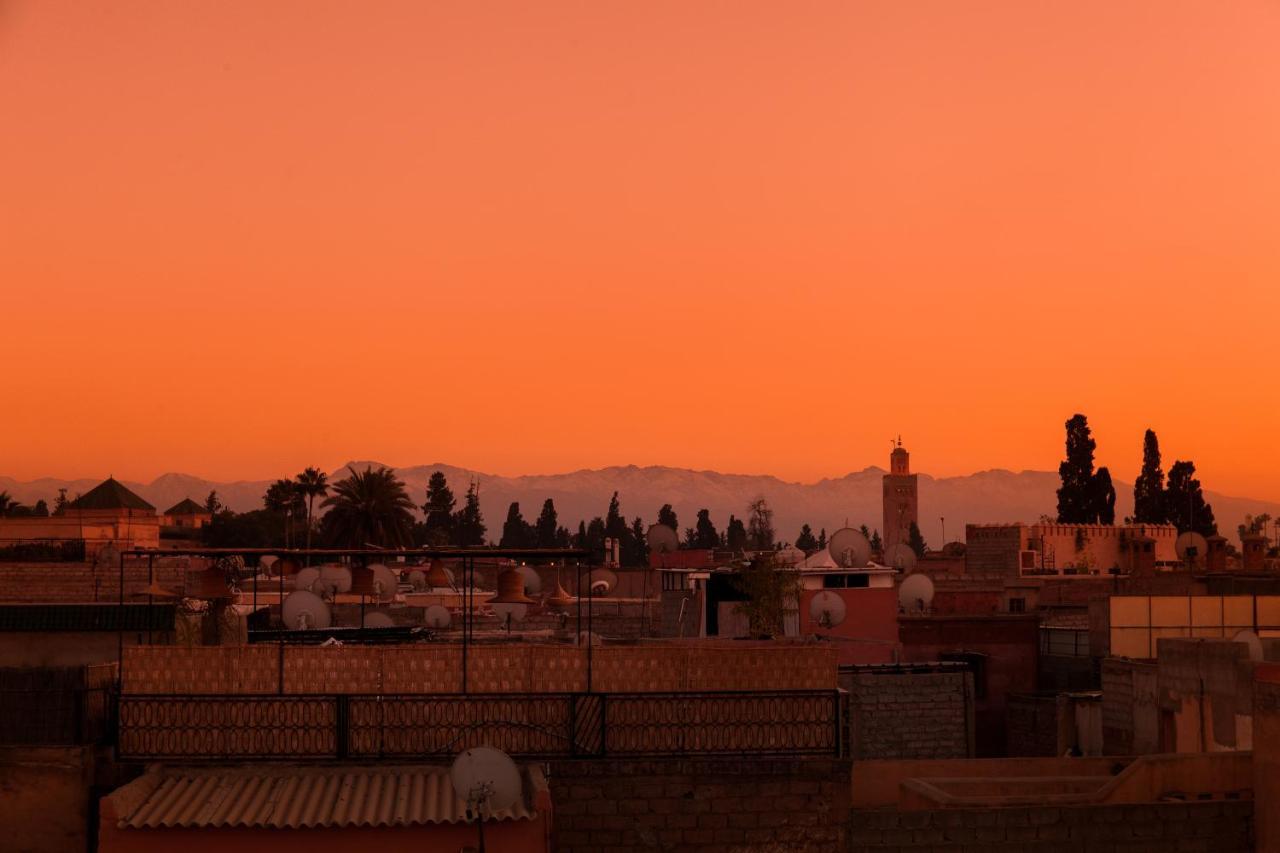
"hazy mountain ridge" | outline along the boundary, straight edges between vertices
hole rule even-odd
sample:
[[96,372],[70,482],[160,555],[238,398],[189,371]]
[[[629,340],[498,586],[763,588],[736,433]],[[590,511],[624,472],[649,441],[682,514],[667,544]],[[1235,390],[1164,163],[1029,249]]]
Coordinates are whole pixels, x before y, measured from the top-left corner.
[[[763,494],[775,509],[775,526],[781,539],[792,541],[803,523],[831,532],[846,523],[881,528],[882,468],[874,467],[811,483],[790,482],[770,475],[734,474],[657,466],[615,466],[562,473],[504,477],[441,463],[397,468],[415,502],[424,502],[427,480],[436,469],[444,472],[460,504],[471,479],[479,481],[481,505],[490,536],[497,539],[510,502],[517,500],[527,521],[536,518],[545,499],[553,498],[562,524],[576,530],[578,520],[605,514],[613,491],[619,491],[621,510],[628,519],[641,516],[646,525],[653,522],[662,503],[672,503],[682,526],[693,526],[698,508],[708,508],[718,529],[724,528],[731,513],[742,517],[750,500]],[[963,538],[963,524],[1034,520],[1055,510],[1058,478],[1055,472],[993,469],[962,476],[938,478],[919,474],[921,528],[932,545],[941,542],[941,517],[946,519],[947,539]],[[219,482],[181,473],[165,473],[149,483],[122,481],[161,511],[188,497],[202,503],[210,490],[216,490],[222,502],[239,512],[262,507],[262,495],[272,480]],[[51,506],[59,488],[67,488],[70,498],[95,486],[99,480],[43,478],[24,482],[0,475],[0,488],[28,505],[43,497]],[[1247,513],[1267,512],[1280,517],[1280,502],[1235,497],[1209,491],[1207,495],[1224,536],[1235,537],[1235,527]],[[1116,481],[1118,518],[1132,511],[1132,484]],[[329,473],[331,482],[346,475],[347,465],[359,469],[379,462],[354,461]]]

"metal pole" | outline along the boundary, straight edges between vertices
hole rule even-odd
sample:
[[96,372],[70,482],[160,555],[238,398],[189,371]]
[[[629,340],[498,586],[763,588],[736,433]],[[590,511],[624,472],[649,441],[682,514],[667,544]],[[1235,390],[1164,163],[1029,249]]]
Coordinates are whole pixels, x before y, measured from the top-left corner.
[[587,654],[587,692],[592,693],[593,639],[593,606],[594,592],[589,581],[588,586],[588,617],[587,640],[588,649]]
[[148,616],[147,621],[148,625],[147,630],[148,646],[152,645],[152,629],[154,598],[150,591],[150,587],[154,584],[154,555],[149,554],[148,557]]
[[119,577],[117,623],[118,629],[117,694],[122,690],[123,663],[123,624],[124,585],[125,571],[124,567],[125,559],[124,551],[122,549],[119,560]]
[[471,612],[472,588],[474,584],[474,568],[473,563],[468,557],[463,556],[462,575],[464,586],[462,593],[463,615],[462,648],[462,693],[466,695],[468,688],[468,635],[472,617]]

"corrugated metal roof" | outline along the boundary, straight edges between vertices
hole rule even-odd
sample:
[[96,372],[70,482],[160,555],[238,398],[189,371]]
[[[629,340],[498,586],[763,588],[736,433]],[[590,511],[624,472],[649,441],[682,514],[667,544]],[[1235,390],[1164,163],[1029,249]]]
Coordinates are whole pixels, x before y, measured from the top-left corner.
[[[134,786],[152,786],[138,805],[118,821],[121,828],[256,828],[289,829],[327,827],[383,827],[465,822],[466,803],[455,795],[446,766],[247,766],[220,768],[156,768],[117,793]],[[532,807],[536,768],[522,768],[525,795],[510,808],[495,813],[494,820],[533,819],[537,813]]]

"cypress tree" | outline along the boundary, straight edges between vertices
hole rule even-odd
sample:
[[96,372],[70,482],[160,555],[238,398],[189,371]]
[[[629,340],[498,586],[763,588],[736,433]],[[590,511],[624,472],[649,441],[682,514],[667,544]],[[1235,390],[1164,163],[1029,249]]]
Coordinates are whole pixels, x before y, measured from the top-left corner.
[[1140,524],[1163,524],[1167,522],[1167,511],[1165,495],[1165,479],[1161,464],[1161,455],[1157,436],[1152,429],[1145,431],[1143,450],[1143,462],[1141,472],[1134,484],[1134,522]]
[[422,507],[425,517],[424,522],[426,543],[432,545],[445,545],[455,540],[454,529],[454,510],[456,502],[453,494],[442,471],[436,471],[431,476],[428,483],[426,503]]
[[745,526],[742,521],[731,514],[725,536],[725,544],[728,549],[735,552],[745,550],[747,543],[747,532]]
[[657,520],[659,524],[663,524],[676,531],[680,530],[677,516],[671,504],[665,504],[659,509]]
[[558,533],[559,529],[557,513],[552,499],[548,498],[544,503],[539,517],[535,525],[536,535],[536,543],[538,547],[552,548],[558,546]]
[[1105,525],[1112,525],[1115,521],[1115,513],[1116,493],[1107,466],[1099,467],[1094,477],[1092,486],[1093,504],[1092,512],[1096,513],[1098,523]]
[[910,524],[908,536],[908,544],[918,557],[924,557],[927,550],[927,544],[924,539],[917,523],[913,521]]
[[530,547],[530,533],[532,529],[523,518],[518,502],[512,502],[509,507],[508,514],[503,526],[501,538],[499,543],[500,547],[513,548]]
[[484,545],[487,530],[478,502],[478,487],[474,481],[469,486],[463,506],[455,515],[453,521],[453,528],[456,544],[460,547],[474,547]]
[[1058,468],[1062,486],[1058,489],[1057,519],[1059,523],[1074,524],[1095,523],[1097,518],[1094,482],[1094,451],[1096,446],[1084,415],[1076,414],[1066,422],[1066,457]]
[[1165,491],[1167,523],[1175,524],[1179,532],[1193,531],[1205,536],[1216,535],[1217,527],[1212,508],[1205,500],[1200,481],[1194,477],[1195,467],[1192,461],[1176,461],[1169,471],[1167,487]]
[[714,549],[721,546],[721,538],[709,516],[709,510],[704,508],[698,511],[695,532],[695,538],[693,547],[700,549]]
[[795,547],[805,552],[809,552],[818,549],[817,540],[812,531],[810,525],[804,523],[800,532],[795,541]]

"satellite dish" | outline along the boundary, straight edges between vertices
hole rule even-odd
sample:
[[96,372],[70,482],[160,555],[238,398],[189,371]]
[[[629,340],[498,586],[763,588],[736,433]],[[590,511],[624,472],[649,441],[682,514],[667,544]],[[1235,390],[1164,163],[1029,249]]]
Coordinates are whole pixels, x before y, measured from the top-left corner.
[[889,547],[884,556],[885,564],[905,573],[912,571],[917,563],[917,556],[915,552],[910,546],[903,543],[899,543]]
[[580,645],[600,646],[604,645],[603,637],[596,632],[582,631],[577,635],[577,644]]
[[282,608],[282,618],[286,627],[292,630],[322,629],[330,626],[331,616],[329,607],[320,596],[308,590],[298,590],[287,596]]
[[811,600],[809,610],[811,619],[820,627],[828,629],[838,626],[845,620],[847,612],[844,600],[837,594],[829,590],[824,590],[816,594]]
[[285,575],[293,575],[298,573],[302,567],[297,559],[289,556],[286,556],[276,561],[273,566],[276,574]]
[[524,583],[523,587],[525,594],[531,596],[540,593],[542,586],[541,579],[534,568],[524,565],[516,569],[523,579]]
[[899,603],[902,609],[907,612],[922,612],[928,610],[934,597],[934,585],[930,578],[926,575],[918,573],[907,576],[900,585],[898,593]]
[[507,624],[523,621],[528,612],[529,604],[491,601],[491,605],[495,613]]
[[374,564],[369,567],[373,577],[372,582],[373,595],[380,601],[393,601],[398,589],[398,575],[384,564]]
[[391,616],[386,613],[379,611],[374,611],[366,614],[363,623],[363,628],[393,628],[395,624]]
[[591,571],[587,578],[587,584],[592,596],[606,596],[615,589],[618,583],[618,576],[611,570],[602,568]]
[[1262,661],[1264,656],[1262,644],[1260,639],[1254,631],[1248,629],[1237,632],[1233,637],[1233,642],[1243,643],[1247,645],[1249,650],[1248,654],[1250,661]]
[[858,530],[846,527],[835,532],[829,540],[828,549],[831,556],[838,566],[845,568],[858,568],[865,567],[870,559],[871,549],[870,544],[865,536]]
[[1195,532],[1189,531],[1180,534],[1176,539],[1175,548],[1179,560],[1190,563],[1205,556],[1208,551],[1207,542],[1204,536]]
[[352,574],[350,570],[339,564],[327,564],[320,567],[320,579],[328,589],[335,593],[345,593],[350,592],[352,585]]
[[445,629],[449,627],[451,623],[451,615],[448,609],[441,605],[436,604],[428,606],[424,613],[424,624],[428,627],[438,629]]
[[262,555],[259,559],[259,566],[262,571],[270,574],[272,571],[279,558],[274,555]]
[[425,573],[420,570],[415,569],[409,573],[409,583],[414,592],[421,592],[427,590],[427,582]]
[[654,524],[649,527],[646,534],[646,543],[651,554],[663,554],[677,551],[679,543],[677,532],[667,524]]
[[450,777],[454,790],[458,797],[466,802],[468,817],[483,821],[512,806],[523,794],[523,786],[518,768],[509,756],[494,747],[480,746],[466,750],[455,759],[450,770]]
[[309,567],[298,572],[295,576],[294,585],[296,590],[312,590],[320,578],[320,572],[319,568]]

